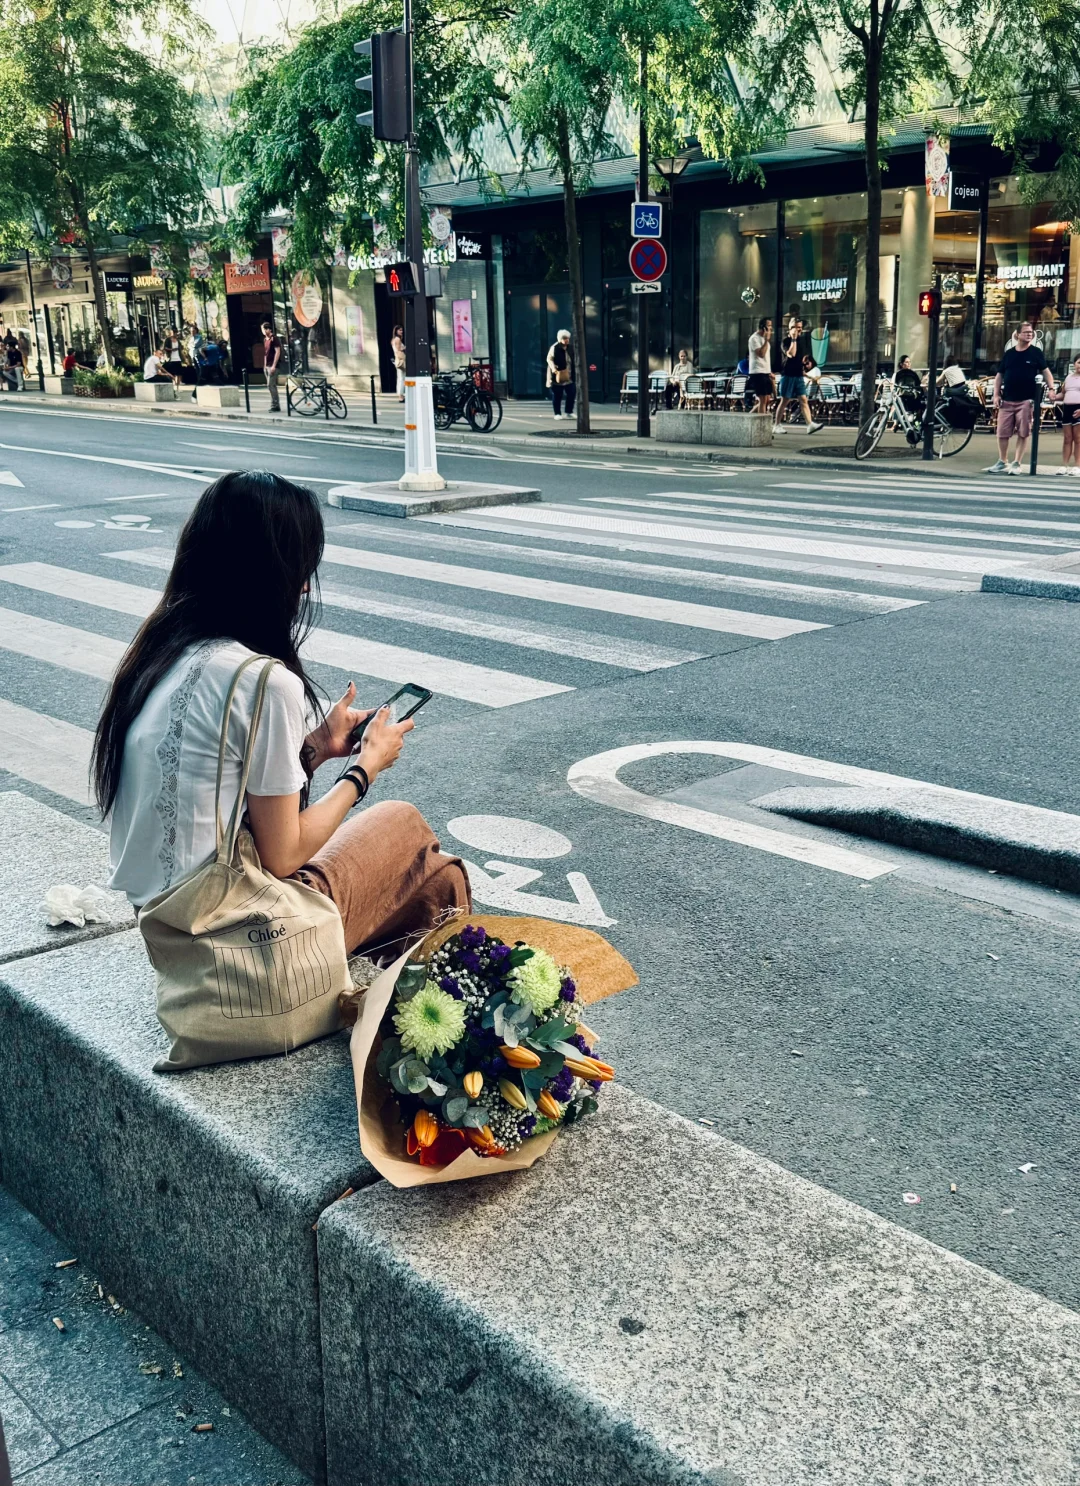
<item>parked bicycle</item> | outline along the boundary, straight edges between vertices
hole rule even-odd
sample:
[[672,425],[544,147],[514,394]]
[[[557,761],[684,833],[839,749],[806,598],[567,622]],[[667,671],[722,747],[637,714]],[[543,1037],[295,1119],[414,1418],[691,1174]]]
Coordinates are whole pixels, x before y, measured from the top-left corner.
[[475,432],[491,432],[501,424],[503,409],[501,400],[482,385],[486,368],[467,367],[439,375],[433,381],[434,419],[436,428],[444,431],[457,421],[467,421]]
[[302,374],[290,376],[287,383],[287,402],[289,411],[305,417],[323,416],[343,419],[347,417],[347,407],[340,393],[326,378]]
[[[887,383],[880,389],[874,411],[858,431],[854,456],[860,460],[869,457],[887,431],[903,434],[910,446],[917,447],[923,440],[927,417],[924,394],[907,394],[906,402],[903,389]],[[934,454],[936,458],[950,457],[960,452],[970,442],[980,411],[978,403],[971,396],[945,396],[936,399],[931,422]]]

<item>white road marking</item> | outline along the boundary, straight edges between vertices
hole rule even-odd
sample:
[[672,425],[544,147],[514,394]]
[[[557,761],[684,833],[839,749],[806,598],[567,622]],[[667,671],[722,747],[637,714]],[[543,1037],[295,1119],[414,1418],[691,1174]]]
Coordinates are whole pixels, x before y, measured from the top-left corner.
[[0,470],[0,485],[6,485],[18,488],[24,488],[23,483],[12,471],[6,470]]
[[[896,588],[955,593],[978,591],[977,581],[896,571],[888,573],[863,567],[803,561],[790,558],[782,560],[744,553],[728,554],[698,551],[693,554],[694,561],[801,573],[806,575],[849,579]],[[670,556],[686,556],[685,548],[678,542],[651,541],[575,530],[524,529],[501,524],[497,518],[476,516],[464,512],[415,518],[417,524],[527,536],[540,541]],[[499,545],[507,553],[532,554],[548,563],[586,566],[608,562],[623,566],[618,559],[598,558],[553,547],[549,550]],[[798,588],[775,580],[750,578],[723,573],[702,573],[703,586],[724,587],[744,584]],[[872,603],[886,603],[885,596],[816,588],[806,584],[807,593],[843,594]],[[486,551],[493,544],[452,537],[445,542],[462,543],[462,550]],[[417,533],[395,533],[394,541],[423,540]],[[356,531],[355,524],[330,527],[331,532]],[[894,599],[897,608],[925,601]],[[690,569],[653,569],[673,573],[691,573]],[[868,612],[889,612],[882,608]]]
[[0,607],[0,649],[107,681],[111,679],[128,643],[17,611]]
[[532,859],[552,859],[567,855],[572,849],[572,841],[557,831],[539,823],[517,818],[493,815],[469,815],[455,818],[447,822],[447,829],[457,840],[484,852],[495,852],[499,855]]
[[97,455],[93,455],[60,450],[7,444],[0,444],[0,448],[17,452],[27,452],[50,457],[68,458],[92,463],[138,469],[156,474],[197,481],[205,484],[202,476],[190,473],[157,463]]
[[[976,530],[905,525],[894,521],[880,521],[824,517],[819,515],[719,509],[704,504],[686,504],[687,497],[680,503],[667,499],[627,496],[585,497],[588,506],[598,504],[628,509],[668,510],[683,513],[699,514],[752,523],[777,523],[785,527],[822,527],[831,530],[839,529],[952,538],[969,541],[1006,541],[1033,546],[1069,549],[1070,543],[1064,539],[1021,535],[1016,532],[999,533]],[[1080,527],[1063,526],[1058,529],[1080,533]],[[1028,524],[1017,520],[1012,525],[1023,527]]]
[[[723,508],[735,506],[752,508],[754,515],[764,508],[781,509],[795,513],[835,513],[846,516],[890,517],[925,520],[976,523],[987,526],[1066,532],[1080,536],[1080,522],[1055,522],[1036,519],[997,517],[959,512],[937,512],[924,509],[909,509],[742,497],[718,493],[662,491],[649,493],[648,499],[664,500],[675,499],[689,499]],[[735,516],[737,512],[724,509],[724,514]],[[770,516],[771,521],[785,518]]]
[[[193,447],[217,453],[237,453],[251,456],[266,457],[265,451],[237,446],[227,446],[183,440],[177,440],[179,444],[185,447]],[[306,462],[318,462],[317,456],[307,456],[285,451],[275,451],[274,458],[286,458],[302,460]]]
[[618,591],[574,585],[553,580],[524,577],[491,569],[475,569],[328,544],[324,552],[324,562],[397,575],[412,579],[474,589],[538,601],[771,640],[829,627],[821,624]]
[[739,530],[725,530],[714,526],[670,523],[605,516],[591,512],[557,507],[541,508],[527,507],[528,517],[515,515],[516,508],[507,507],[500,512],[500,521],[525,520],[557,526],[576,527],[620,534],[649,536],[716,547],[797,554],[844,560],[855,563],[973,574],[995,571],[1003,562],[1031,562],[1029,554],[1018,552],[949,552],[930,549],[856,545],[835,541],[805,539],[768,533],[754,534]]
[[[896,867],[867,853],[836,846],[642,793],[619,781],[618,770],[632,762],[671,753],[717,754],[724,757],[743,757],[741,753],[728,752],[739,745],[701,741],[630,745],[594,755],[572,765],[566,777],[570,788],[585,798],[618,810],[675,825],[700,833],[868,881],[892,872]],[[757,748],[756,753],[776,753],[777,758],[796,760],[800,757]],[[806,773],[793,763],[777,763],[771,766]]]
[[[490,707],[502,707],[570,691],[571,687],[319,628],[312,631],[303,649],[308,659],[354,673],[398,683],[412,680],[438,693]],[[160,602],[159,591],[46,564],[29,563],[0,566],[1,581],[143,618]]]
[[1046,506],[1077,510],[1077,497],[1029,494],[1029,487],[1020,487],[1013,496],[996,492],[1010,489],[1008,484],[994,484],[992,491],[964,481],[962,489],[955,490],[941,482],[923,487],[906,484],[885,484],[868,480],[864,483],[851,480],[839,480],[810,482],[792,481],[772,482],[769,488],[859,495],[863,497],[870,495],[906,496],[914,500],[934,500],[940,502]]
[[517,864],[490,861],[482,868],[464,858],[474,900],[511,914],[543,917],[580,926],[609,927],[618,922],[605,913],[586,876],[580,872],[568,872],[565,879],[574,895],[574,901],[556,899],[543,895],[520,892],[521,887],[543,876],[542,871]]
[[58,502],[54,503],[46,503],[10,508],[3,508],[1,514],[7,514],[45,509],[54,509],[59,508],[63,503]]
[[120,503],[158,499],[175,499],[180,498],[178,492],[168,492],[166,493],[153,493],[141,495],[135,495],[103,498],[102,503]]
[[[674,666],[703,658],[701,654],[612,635],[518,620],[513,617],[431,604],[418,605],[384,595],[321,587],[321,599],[325,605],[461,634],[643,672]],[[169,571],[174,556],[169,549],[150,549],[144,552],[133,550],[103,554],[110,558]]]
[[0,698],[0,768],[78,804],[92,804],[89,782],[89,768],[93,737],[90,732],[58,719],[25,708]]

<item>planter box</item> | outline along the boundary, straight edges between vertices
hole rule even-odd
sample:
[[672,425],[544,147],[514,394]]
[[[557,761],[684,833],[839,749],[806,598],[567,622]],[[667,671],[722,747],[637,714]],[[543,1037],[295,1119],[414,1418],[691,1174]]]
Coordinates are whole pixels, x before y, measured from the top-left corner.
[[[75,395],[97,399],[114,399],[134,396],[134,386],[119,389],[111,388],[100,388],[80,386],[76,384],[73,389]],[[61,381],[66,379],[54,379]]]
[[52,395],[73,395],[75,390],[74,378],[61,375],[46,375],[44,379],[46,393]]

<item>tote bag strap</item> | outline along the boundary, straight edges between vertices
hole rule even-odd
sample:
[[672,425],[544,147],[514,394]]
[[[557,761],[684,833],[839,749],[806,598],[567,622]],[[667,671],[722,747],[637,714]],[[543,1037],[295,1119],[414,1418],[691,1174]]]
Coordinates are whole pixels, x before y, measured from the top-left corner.
[[[269,674],[278,661],[264,656],[253,655],[247,658],[237,669],[231,681],[225,700],[219,745],[215,792],[215,810],[217,859],[231,859],[240,820],[243,814],[243,804],[256,734],[262,711]],[[237,687],[244,672],[259,661],[265,662],[257,687],[251,723],[243,761],[239,793],[227,828],[223,828],[220,810],[220,797],[230,718]],[[222,850],[227,840],[227,850]]]

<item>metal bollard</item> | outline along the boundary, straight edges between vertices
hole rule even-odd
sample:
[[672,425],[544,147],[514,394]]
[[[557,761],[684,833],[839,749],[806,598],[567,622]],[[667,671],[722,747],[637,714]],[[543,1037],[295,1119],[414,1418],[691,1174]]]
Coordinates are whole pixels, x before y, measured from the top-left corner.
[[1039,381],[1036,387],[1036,393],[1033,403],[1033,417],[1031,449],[1029,475],[1034,477],[1037,473],[1037,466],[1042,404],[1045,382]]
[[327,384],[324,379],[321,391],[324,410],[324,419],[328,422],[330,417],[329,410],[329,405]]
[[250,397],[248,373],[246,367],[242,373],[242,382],[244,391],[245,405],[246,411],[250,414]]
[[375,381],[375,375],[370,376],[370,390],[371,402],[372,422],[375,426],[378,420]]

